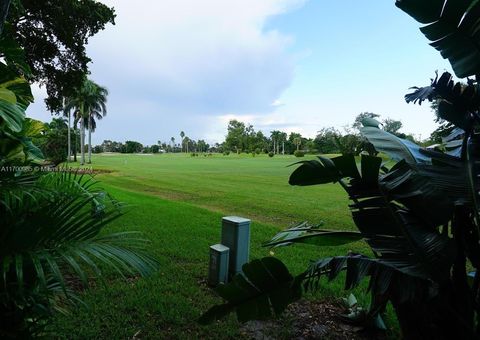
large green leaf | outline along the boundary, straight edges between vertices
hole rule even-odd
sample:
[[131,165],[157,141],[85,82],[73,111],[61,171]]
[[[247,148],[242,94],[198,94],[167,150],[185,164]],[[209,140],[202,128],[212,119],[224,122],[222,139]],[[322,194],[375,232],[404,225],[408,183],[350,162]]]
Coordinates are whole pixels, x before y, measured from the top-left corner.
[[224,317],[232,311],[236,311],[237,317],[240,322],[262,319],[266,319],[283,312],[288,305],[301,297],[301,276],[295,278],[289,272],[283,263],[278,259],[271,257],[267,257],[259,260],[254,260],[244,265],[242,268],[243,273],[238,274],[233,277],[232,281],[224,285],[220,285],[216,290],[219,295],[228,302],[224,304],[212,307],[198,320],[201,324],[207,324]]
[[286,246],[295,243],[299,243],[310,244],[320,246],[336,246],[354,242],[363,239],[363,235],[359,232],[343,231],[319,229],[319,226],[314,226],[308,225],[305,221],[293,227],[285,230],[277,234],[269,241],[263,244],[263,246],[268,247]]
[[[379,190],[376,195],[363,196],[361,202],[360,200],[351,205],[353,219],[357,227],[364,236],[367,242],[381,260],[405,274],[425,279],[442,280],[447,276],[452,264],[455,247],[449,238],[445,235],[441,235],[429,219],[423,219],[421,209],[407,209],[389,200],[402,199],[401,194],[397,197],[393,195],[387,198],[382,196]],[[392,177],[396,177],[401,182],[401,176],[405,173],[391,173],[389,180],[394,181]],[[407,186],[404,191],[406,195],[413,192]],[[408,203],[415,204],[415,201]]]
[[304,186],[320,184],[330,183],[338,181],[341,177],[341,176],[334,164],[331,160],[326,161],[325,158],[320,158],[320,162],[316,160],[302,161],[295,164],[302,164],[291,175],[289,180],[289,184],[294,185]]
[[428,281],[402,273],[398,268],[389,263],[384,262],[382,259],[374,259],[358,254],[351,254],[347,256],[339,256],[320,259],[311,264],[304,277],[304,288],[308,291],[314,291],[318,289],[321,277],[327,277],[329,281],[336,279],[342,271],[346,271],[345,284],[345,289],[351,289],[357,287],[363,279],[370,278],[369,289],[371,291],[372,301],[368,313],[369,316],[373,318],[384,309],[388,300],[393,299],[396,301],[415,301],[423,297]]
[[448,121],[463,131],[467,131],[471,129],[473,122],[471,113],[478,111],[480,104],[480,96],[478,92],[478,87],[471,81],[465,84],[459,82],[454,83],[451,73],[445,72],[439,78],[437,77],[432,81],[431,85],[423,88],[419,88],[415,87],[415,91],[404,96],[407,103],[412,102],[421,104],[422,100],[429,100],[430,102],[437,101],[437,111],[439,118]]
[[11,91],[5,88],[1,88],[0,86],[0,100],[2,100],[14,105],[15,103],[16,105],[16,98],[15,94]]
[[23,126],[23,122],[25,115],[24,111],[16,105],[6,101],[0,99],[0,125],[4,125],[2,126],[14,132],[20,132]]
[[431,45],[439,51],[444,58],[449,60],[456,75],[460,78],[480,74],[480,22],[478,19],[480,16],[480,1],[476,0],[397,0],[395,5],[418,21],[427,25],[421,28],[422,33],[432,42]]
[[388,154],[393,159],[399,161],[403,159],[408,163],[414,166],[419,163],[426,163],[431,162],[429,158],[420,153],[420,147],[412,142],[398,137],[385,131],[375,127],[366,126],[361,129],[361,133],[374,145],[376,150]]

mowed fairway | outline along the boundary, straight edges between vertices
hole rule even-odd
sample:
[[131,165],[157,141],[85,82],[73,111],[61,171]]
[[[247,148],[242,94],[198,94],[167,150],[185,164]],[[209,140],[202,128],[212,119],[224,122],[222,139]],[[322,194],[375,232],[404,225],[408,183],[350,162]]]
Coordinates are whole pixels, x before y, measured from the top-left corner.
[[295,166],[288,166],[302,159],[291,156],[277,156],[270,158],[265,155],[253,157],[249,155],[237,155],[205,157],[201,155],[197,157],[181,154],[165,155],[108,155],[94,157],[95,168],[113,170],[110,174],[97,176],[101,181],[117,188],[146,194],[170,200],[185,202],[229,215],[238,215],[247,217],[259,222],[268,223],[282,228],[294,223],[305,220],[315,223],[324,220],[327,227],[335,229],[347,229],[354,228],[347,206],[348,200],[343,190],[336,184],[308,187],[296,187],[288,185],[288,179]]
[[[117,339],[146,338],[230,338],[239,336],[239,325],[233,317],[206,327],[200,326],[194,321],[212,305],[221,301],[205,284],[208,262],[208,246],[219,242],[221,216],[238,215],[252,219],[251,240],[251,259],[270,255],[270,250],[261,247],[261,243],[269,239],[280,229],[304,220],[312,222],[325,221],[324,227],[334,229],[353,229],[346,195],[339,186],[329,185],[310,187],[293,187],[288,185],[288,177],[295,167],[286,167],[299,160],[292,156],[278,156],[274,157],[243,155],[196,157],[176,154],[172,155],[96,155],[93,159],[94,168],[112,171],[99,174],[97,178],[105,189],[117,199],[129,205],[125,215],[107,228],[109,232],[132,230],[140,231],[151,241],[147,250],[160,261],[160,270],[149,278],[128,278],[124,280],[112,275],[103,284],[97,281],[81,295],[89,306],[76,309],[69,315],[56,317],[52,328],[60,338],[113,338]],[[368,253],[368,248],[361,242],[339,247],[318,247],[303,245],[276,249],[274,255],[283,260],[294,274],[304,270],[310,261],[323,256],[344,255],[350,250]],[[317,296],[348,296],[343,290],[343,283],[340,279],[333,283],[325,284]],[[355,292],[361,301],[366,302],[362,289]]]

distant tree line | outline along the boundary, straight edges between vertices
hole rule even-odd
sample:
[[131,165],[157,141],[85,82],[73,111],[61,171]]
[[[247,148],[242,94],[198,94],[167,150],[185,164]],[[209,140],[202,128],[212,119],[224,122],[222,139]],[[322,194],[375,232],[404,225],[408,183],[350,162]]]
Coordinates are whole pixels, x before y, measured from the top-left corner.
[[144,145],[137,141],[131,141],[129,140],[123,143],[109,140],[104,140],[100,145],[96,145],[93,149],[93,153],[113,152],[118,153],[163,153],[200,152],[220,152],[218,143],[212,146],[201,139],[196,141],[185,136],[182,143],[176,144],[173,136],[169,142],[158,141],[157,144],[149,145]]
[[187,136],[184,131],[181,130],[179,142],[174,136],[167,142],[158,141],[155,145],[143,145],[139,142],[135,141],[118,142],[105,139],[102,144],[93,147],[93,153],[111,152],[122,153],[228,153],[247,153],[258,154],[262,153],[281,154],[292,154],[296,152],[329,154],[342,153],[358,154],[363,151],[371,153],[375,151],[372,146],[360,133],[361,121],[366,118],[380,120],[383,129],[401,138],[407,139],[420,144],[433,144],[438,138],[438,132],[434,132],[431,137],[425,141],[421,142],[414,135],[401,132],[403,126],[401,121],[390,118],[380,119],[380,115],[369,112],[364,112],[357,115],[353,123],[344,127],[342,131],[332,127],[326,127],[319,130],[314,138],[306,137],[297,132],[286,132],[278,130],[270,131],[270,135],[265,135],[263,131],[257,130],[251,125],[234,119],[228,122],[227,133],[224,142],[211,145],[202,139],[195,140]]
[[[237,120],[232,120],[228,123],[226,140],[221,144],[221,149],[239,153],[243,152],[248,153],[253,153],[294,154],[295,151],[300,151],[311,153],[321,153],[325,154],[340,153],[345,153],[358,154],[363,151],[371,151],[371,144],[360,135],[361,120],[365,118],[379,119],[380,115],[368,112],[358,114],[351,126],[344,127],[343,133],[337,129],[330,127],[320,129],[314,138],[307,138],[296,132],[287,133],[282,131],[276,130],[271,131],[269,136],[264,135],[263,131],[256,131],[252,125],[241,122]],[[402,127],[401,121],[396,120],[389,118],[385,118],[382,122],[383,129],[400,137],[412,140],[418,142],[412,134],[406,134],[400,131]]]

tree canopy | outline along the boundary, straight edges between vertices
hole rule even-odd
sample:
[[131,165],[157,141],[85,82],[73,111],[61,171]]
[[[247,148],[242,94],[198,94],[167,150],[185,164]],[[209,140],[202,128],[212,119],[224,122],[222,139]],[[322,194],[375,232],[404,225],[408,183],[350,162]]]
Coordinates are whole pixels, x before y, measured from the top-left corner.
[[56,112],[61,111],[63,98],[72,96],[75,88],[79,88],[88,72],[88,64],[91,60],[86,54],[86,48],[89,38],[105,28],[108,23],[114,24],[115,15],[114,9],[94,0],[51,0],[47,1],[25,0],[13,0],[10,5],[2,41],[11,48],[1,50],[0,57],[8,58],[10,53],[18,53],[19,49],[14,47],[21,47],[31,74],[25,74],[30,82],[37,82],[46,87],[48,97],[45,102],[50,110]]

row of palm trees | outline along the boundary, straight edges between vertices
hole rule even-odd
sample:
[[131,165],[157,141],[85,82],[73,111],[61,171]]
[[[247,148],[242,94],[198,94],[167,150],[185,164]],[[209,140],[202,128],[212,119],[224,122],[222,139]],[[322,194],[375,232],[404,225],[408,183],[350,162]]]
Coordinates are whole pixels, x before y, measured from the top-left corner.
[[85,164],[85,134],[88,129],[88,158],[87,163],[91,163],[92,144],[91,143],[91,133],[95,131],[96,127],[96,120],[99,120],[106,116],[107,112],[106,103],[107,102],[108,90],[89,79],[85,79],[82,87],[76,91],[76,94],[70,98],[66,98],[64,105],[64,115],[68,117],[68,160],[70,160],[71,152],[71,139],[70,135],[71,121],[73,115],[74,124],[74,130],[79,122],[80,126],[80,150],[81,156],[80,163],[81,165]]

